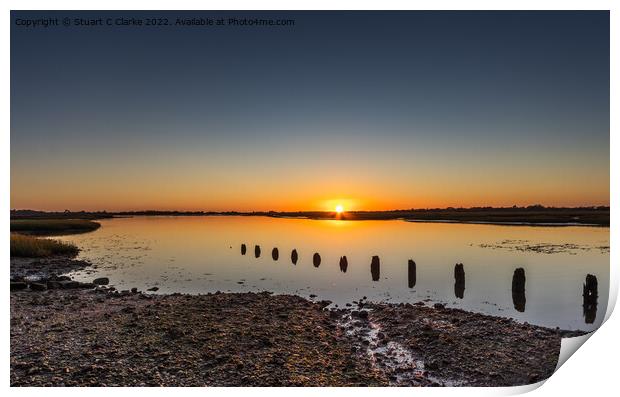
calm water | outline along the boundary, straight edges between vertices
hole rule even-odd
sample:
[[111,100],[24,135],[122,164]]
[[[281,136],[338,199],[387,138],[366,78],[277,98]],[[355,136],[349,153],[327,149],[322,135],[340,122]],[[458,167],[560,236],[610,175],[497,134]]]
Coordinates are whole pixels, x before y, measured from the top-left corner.
[[[531,323],[560,328],[590,330],[599,326],[605,314],[609,284],[609,229],[596,227],[539,227],[407,222],[403,221],[325,221],[260,217],[137,217],[102,220],[100,229],[91,233],[61,237],[81,247],[80,257],[91,261],[97,269],[74,273],[77,279],[89,281],[98,276],[107,276],[118,289],[160,287],[158,293],[202,293],[219,291],[272,291],[276,293],[294,293],[304,296],[317,295],[317,299],[329,299],[340,306],[365,296],[374,301],[444,303],[449,306],[513,318]],[[591,306],[584,315],[583,284],[587,274],[596,275],[598,282],[598,305]],[[512,289],[515,268],[524,268],[526,281],[524,293]],[[455,263],[463,263],[465,282],[455,285]],[[408,259],[416,261],[415,286],[409,272]],[[371,259],[375,255],[379,256],[380,268],[371,274]],[[348,265],[344,273],[339,266],[339,258],[347,255]],[[321,262],[317,268],[313,262],[313,253],[320,253]],[[296,265],[290,260],[293,248],[299,253]],[[261,247],[261,257],[255,258],[255,244]],[[278,248],[278,260],[271,258],[274,246]],[[245,255],[240,254],[242,242],[248,247]]]

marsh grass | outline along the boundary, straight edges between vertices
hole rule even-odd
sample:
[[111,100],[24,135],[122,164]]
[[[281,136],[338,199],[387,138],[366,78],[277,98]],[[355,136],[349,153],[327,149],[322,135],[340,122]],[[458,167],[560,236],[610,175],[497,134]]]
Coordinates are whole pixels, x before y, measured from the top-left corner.
[[38,238],[33,236],[11,233],[10,240],[10,255],[13,257],[46,257],[54,255],[68,255],[73,256],[78,253],[78,249],[75,245],[56,240],[44,238]]
[[11,232],[18,232],[24,234],[32,234],[45,235],[82,233],[95,230],[100,227],[99,223],[88,220],[80,219],[13,219],[11,222]]

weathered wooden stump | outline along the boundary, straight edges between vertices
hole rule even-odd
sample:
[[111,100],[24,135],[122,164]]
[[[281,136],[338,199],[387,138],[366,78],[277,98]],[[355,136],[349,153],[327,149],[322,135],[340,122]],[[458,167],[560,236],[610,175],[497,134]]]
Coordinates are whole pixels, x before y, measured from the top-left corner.
[[413,288],[415,286],[416,282],[416,262],[409,258],[408,263],[408,286],[409,288]]
[[596,276],[589,274],[587,274],[585,282],[583,285],[583,312],[586,324],[591,324],[595,321],[596,317],[598,300],[598,282]]
[[319,254],[320,253],[314,253],[313,258],[313,263],[314,267],[319,267],[321,262],[321,258]]
[[255,251],[254,249],[255,255],[256,256],[254,257],[259,258],[261,253],[261,249],[259,245],[255,245]]
[[340,257],[339,265],[341,272],[346,273],[348,266],[348,261],[346,256],[341,256],[343,257]]
[[297,249],[293,249],[291,253],[291,261],[295,266],[298,260],[298,254],[296,250]]
[[380,261],[379,257],[375,255],[375,256],[372,257],[371,266],[371,272],[372,280],[377,282],[380,278]]
[[272,249],[272,259],[275,261],[277,261],[279,257],[279,252],[277,247]]
[[526,303],[525,290],[525,284],[526,280],[524,268],[517,268],[514,272],[512,282],[512,292],[513,304],[516,310],[520,312],[524,312]]
[[241,255],[245,255],[246,253],[246,251],[247,249],[245,244],[241,244]]
[[454,285],[455,296],[460,299],[463,299],[464,295],[465,285],[465,276],[464,267],[462,263],[457,263],[454,268],[455,286]]

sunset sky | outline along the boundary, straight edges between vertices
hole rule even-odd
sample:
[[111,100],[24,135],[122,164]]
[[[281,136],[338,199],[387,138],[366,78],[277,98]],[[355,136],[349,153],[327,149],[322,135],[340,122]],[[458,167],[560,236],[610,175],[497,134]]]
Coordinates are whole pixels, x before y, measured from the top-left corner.
[[176,17],[295,18],[294,27],[183,26],[151,27],[11,27],[11,208],[46,210],[332,210],[340,203],[347,211],[458,206],[503,206],[539,204],[559,206],[609,205],[609,12],[488,12],[334,13],[224,12],[119,13],[13,12],[10,18],[63,17],[105,18],[123,16],[166,16],[173,24]]

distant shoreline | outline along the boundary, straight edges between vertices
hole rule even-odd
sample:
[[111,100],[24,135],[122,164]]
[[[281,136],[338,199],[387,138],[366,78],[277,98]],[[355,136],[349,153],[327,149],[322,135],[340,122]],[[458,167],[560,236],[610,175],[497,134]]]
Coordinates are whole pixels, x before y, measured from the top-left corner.
[[593,227],[597,226],[602,227],[609,227],[609,225],[590,223],[568,222],[559,222],[555,223],[551,222],[546,223],[540,222],[539,223],[533,222],[502,222],[480,221],[451,220],[432,220],[402,219],[407,222],[418,223],[432,223],[465,224],[490,225],[509,226],[542,226],[557,227],[580,226],[584,226]]
[[27,210],[11,210],[11,219],[101,219],[131,216],[263,216],[283,218],[326,220],[402,220],[410,222],[481,224],[520,226],[599,226],[610,227],[610,207],[602,207],[554,208],[537,206],[529,207],[489,208],[462,208],[395,210],[391,211],[352,211],[341,213],[322,211],[279,212],[273,211],[244,212],[230,211],[223,212],[203,211],[155,211],[91,212],[50,212]]

